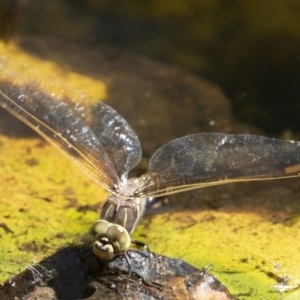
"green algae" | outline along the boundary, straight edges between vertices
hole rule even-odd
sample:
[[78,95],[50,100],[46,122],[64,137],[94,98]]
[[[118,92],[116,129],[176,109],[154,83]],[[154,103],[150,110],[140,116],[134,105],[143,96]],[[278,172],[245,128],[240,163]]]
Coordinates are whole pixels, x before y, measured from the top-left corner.
[[[143,221],[144,228],[140,226],[134,236],[138,239],[140,235],[143,241],[149,241],[150,250],[173,257],[180,258],[199,268],[206,267],[228,287],[232,294],[239,296],[239,299],[279,299],[276,287],[277,283],[270,275],[275,275],[281,278],[285,275],[291,278],[289,285],[291,286],[299,284],[300,272],[297,262],[299,258],[299,251],[300,244],[297,239],[300,220],[296,222],[295,226],[289,227],[273,223],[254,214],[248,213],[233,214],[225,212],[207,211],[202,212],[186,211],[169,214],[164,214],[152,217]],[[255,232],[260,234],[252,234]]]
[[[42,147],[36,146],[41,144],[40,139],[12,139],[0,136],[2,144],[0,151],[0,175],[1,179],[0,194],[0,218],[6,229],[0,228],[1,243],[0,250],[0,280],[2,281],[28,266],[55,252],[61,247],[74,243],[79,243],[91,224],[99,217],[99,199],[106,199],[106,194],[54,148],[46,144]],[[35,165],[31,166],[26,163],[33,156],[35,160]]]

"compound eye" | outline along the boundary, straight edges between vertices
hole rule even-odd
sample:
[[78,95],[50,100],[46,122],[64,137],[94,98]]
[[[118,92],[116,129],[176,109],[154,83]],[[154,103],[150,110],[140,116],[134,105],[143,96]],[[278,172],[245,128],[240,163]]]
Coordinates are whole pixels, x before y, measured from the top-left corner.
[[110,223],[104,220],[97,220],[91,227],[89,231],[89,236],[93,244],[93,251],[94,255],[95,255],[101,259],[106,260],[110,260],[114,258],[118,254],[130,248],[131,242],[130,236],[127,230],[123,227],[119,225]]
[[104,236],[107,236],[107,233],[110,226],[110,223],[104,220],[99,220],[92,224],[89,231],[89,236],[92,241],[94,241]]
[[130,236],[128,232],[125,228],[121,226],[116,224],[112,224],[109,228],[107,232],[107,237],[110,242],[118,252],[121,252],[125,250],[129,249],[129,248],[131,244],[131,240]]
[[112,260],[115,256],[115,254],[113,246],[105,241],[105,240],[101,241],[95,241],[93,244],[93,251],[94,255],[98,257],[103,260]]

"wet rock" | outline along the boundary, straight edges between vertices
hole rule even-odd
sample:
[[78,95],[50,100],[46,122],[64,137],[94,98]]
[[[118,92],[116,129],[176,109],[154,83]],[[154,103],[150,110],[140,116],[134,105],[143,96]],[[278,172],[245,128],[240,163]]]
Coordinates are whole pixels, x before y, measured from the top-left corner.
[[81,248],[69,247],[59,251],[54,255],[46,259],[36,266],[32,266],[25,271],[6,282],[0,289],[0,299],[25,299],[29,300],[36,299],[51,300],[58,299],[62,300],[81,299],[165,299],[202,299],[235,299],[221,283],[205,268],[200,270],[180,260],[157,255],[151,252],[129,251],[124,255],[120,255],[110,262],[98,261],[89,248]]

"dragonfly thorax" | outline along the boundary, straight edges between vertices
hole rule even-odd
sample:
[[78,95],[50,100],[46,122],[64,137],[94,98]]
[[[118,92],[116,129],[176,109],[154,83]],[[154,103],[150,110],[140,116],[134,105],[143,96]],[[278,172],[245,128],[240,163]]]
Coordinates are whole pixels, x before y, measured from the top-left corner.
[[124,185],[119,188],[117,192],[111,193],[103,206],[100,218],[114,224],[122,225],[129,233],[132,233],[138,223],[144,212],[146,201],[146,199],[140,198],[135,196],[134,194],[140,182],[139,178],[131,178]]

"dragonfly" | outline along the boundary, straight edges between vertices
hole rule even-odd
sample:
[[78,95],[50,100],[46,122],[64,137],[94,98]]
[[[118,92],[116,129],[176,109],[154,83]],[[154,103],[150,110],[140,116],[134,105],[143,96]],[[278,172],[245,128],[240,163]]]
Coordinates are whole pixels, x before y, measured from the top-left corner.
[[92,225],[89,231],[93,252],[98,258],[108,261],[130,249],[132,241],[130,236],[141,219],[146,208],[147,200],[168,195],[200,188],[236,182],[266,180],[296,177],[300,175],[300,141],[284,140],[249,134],[202,133],[192,134],[175,139],[160,147],[150,158],[147,172],[139,177],[130,177],[129,173],[141,161],[142,153],[140,142],[136,134],[124,118],[108,105],[101,101],[89,105],[62,97],[60,99],[44,91],[36,85],[28,83],[21,86],[3,81],[0,84],[0,104],[4,109],[29,126],[64,153],[109,193],[98,220]]

